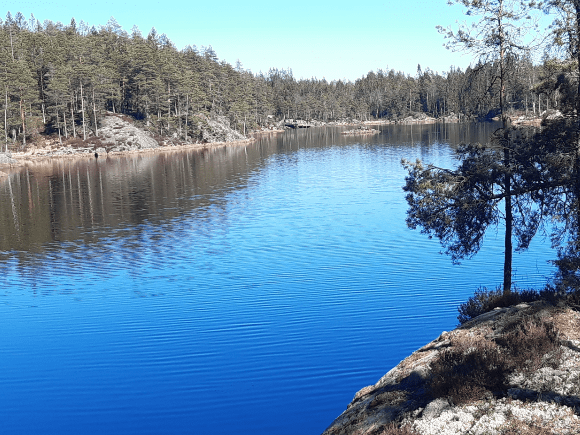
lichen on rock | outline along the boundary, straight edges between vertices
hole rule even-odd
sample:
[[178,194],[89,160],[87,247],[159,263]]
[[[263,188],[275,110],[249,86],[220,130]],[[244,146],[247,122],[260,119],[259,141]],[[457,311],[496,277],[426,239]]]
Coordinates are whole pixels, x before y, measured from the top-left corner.
[[109,149],[109,152],[115,152],[132,151],[144,149],[153,149],[159,147],[159,143],[147,132],[137,127],[133,124],[127,121],[120,116],[110,114],[103,119],[101,127],[99,130],[99,137],[104,146]]

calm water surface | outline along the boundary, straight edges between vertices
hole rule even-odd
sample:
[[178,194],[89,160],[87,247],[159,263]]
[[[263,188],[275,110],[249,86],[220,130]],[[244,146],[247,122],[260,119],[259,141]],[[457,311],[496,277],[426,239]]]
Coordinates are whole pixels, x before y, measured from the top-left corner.
[[[401,159],[421,159],[451,168],[453,146],[464,140],[484,140],[494,125],[385,126],[373,137],[344,137],[338,128],[293,131],[244,146],[78,161],[65,160],[27,166],[0,182],[0,416],[3,434],[319,434],[344,410],[358,389],[373,383],[408,354],[456,325],[456,307],[479,286],[494,287],[502,281],[502,229],[490,231],[481,252],[473,259],[454,267],[437,242],[406,228]],[[545,261],[554,257],[547,242],[537,238],[528,252],[514,256],[515,282],[521,287],[541,285],[553,270]]]

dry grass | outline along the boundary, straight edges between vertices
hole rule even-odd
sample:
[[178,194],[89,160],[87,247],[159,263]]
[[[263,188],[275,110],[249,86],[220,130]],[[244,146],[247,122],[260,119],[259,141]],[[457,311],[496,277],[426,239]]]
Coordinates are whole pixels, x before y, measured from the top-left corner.
[[512,369],[518,369],[527,372],[531,372],[543,367],[549,366],[555,368],[559,363],[561,352],[559,354],[560,346],[560,342],[558,334],[553,322],[535,317],[531,317],[526,321],[512,324],[512,330],[503,334],[503,336],[496,339],[496,342],[503,347]]
[[472,319],[480,315],[499,307],[507,307],[524,302],[531,302],[541,299],[541,293],[534,290],[520,290],[516,289],[509,291],[503,291],[501,287],[494,290],[488,290],[486,287],[477,289],[472,297],[458,307],[459,315],[457,317],[461,325]]
[[418,433],[410,428],[411,427],[407,425],[400,427],[398,427],[395,423],[391,423],[390,425],[377,435],[419,435]]
[[389,406],[396,406],[401,404],[405,402],[407,398],[406,392],[399,390],[395,390],[393,391],[389,391],[376,395],[371,402],[366,406],[370,409],[387,404]]
[[101,147],[106,147],[106,145],[102,142],[100,138],[93,136],[85,141],[79,137],[71,137],[62,143],[65,146],[69,146],[73,148],[90,148],[91,146],[95,149]]
[[505,390],[507,370],[505,358],[499,346],[490,340],[472,337],[466,337],[462,340],[453,339],[452,347],[442,352],[438,359],[433,362],[431,367],[433,375],[429,386],[431,394],[436,398],[441,397],[450,397],[455,404],[459,405],[469,403],[481,399],[489,391],[493,392]]
[[580,340],[580,313],[569,309],[556,312],[551,319],[561,338],[569,340]]
[[103,142],[97,137],[91,137],[85,141],[85,144],[89,145],[93,145],[95,149],[100,147],[104,147],[105,146]]
[[524,321],[515,321],[507,326],[501,336],[494,339],[481,336],[457,335],[453,337],[451,347],[443,351],[431,365],[432,375],[429,386],[433,398],[448,397],[457,405],[469,403],[482,399],[490,395],[504,395],[508,387],[508,376],[515,371],[531,372],[546,366],[556,367],[561,359],[560,341],[554,324],[538,317],[532,316]]

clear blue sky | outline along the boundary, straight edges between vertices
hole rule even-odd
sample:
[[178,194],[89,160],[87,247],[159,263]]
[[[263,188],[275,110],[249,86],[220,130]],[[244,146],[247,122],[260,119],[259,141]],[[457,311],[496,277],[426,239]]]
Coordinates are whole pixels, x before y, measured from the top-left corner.
[[145,37],[154,26],[159,34],[165,33],[179,50],[188,44],[199,47],[211,45],[220,59],[234,65],[239,58],[245,70],[267,73],[270,68],[292,68],[295,78],[324,77],[328,80],[345,79],[354,81],[372,70],[391,69],[415,75],[418,64],[440,72],[448,70],[451,65],[465,69],[473,60],[470,55],[450,52],[443,47],[444,38],[435,29],[436,25],[451,26],[458,20],[463,20],[462,7],[448,5],[446,0],[392,0],[376,2],[296,0],[280,1],[250,0],[246,1],[200,0],[129,1],[93,0],[5,0],[3,4],[2,19],[9,10],[14,15],[20,10],[28,20],[31,13],[40,21],[49,20],[66,24],[74,17],[78,23],[82,20],[91,25],[105,25],[112,15],[129,34],[133,25],[137,25]]

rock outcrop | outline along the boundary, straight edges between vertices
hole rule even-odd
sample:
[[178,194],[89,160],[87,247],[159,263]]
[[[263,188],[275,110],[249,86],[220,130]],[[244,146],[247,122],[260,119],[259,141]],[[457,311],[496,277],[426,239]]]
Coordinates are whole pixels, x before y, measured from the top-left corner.
[[132,151],[144,149],[151,149],[159,147],[159,143],[147,132],[137,127],[132,123],[127,120],[121,115],[108,114],[102,121],[99,131],[99,138],[103,144],[102,148],[97,146],[96,151],[101,153],[108,152],[117,152]]
[[357,128],[343,131],[341,134],[346,135],[368,135],[375,134],[380,132],[379,130],[370,128],[365,126],[360,126]]
[[[138,127],[121,115],[114,115],[109,113],[102,122],[102,126],[99,130],[99,138],[105,145],[108,152],[117,152],[153,149],[163,145],[175,145],[185,143],[177,139],[177,133],[170,137],[154,137],[147,131]],[[234,130],[230,126],[229,120],[225,117],[216,115],[212,117],[200,113],[192,117],[190,121],[197,133],[197,139],[188,138],[188,143],[214,143],[233,142],[247,139],[244,135]]]
[[437,119],[429,116],[427,114],[418,112],[414,112],[408,116],[400,120],[400,123],[422,123],[426,124],[433,123],[437,122]]
[[553,120],[561,118],[565,117],[564,116],[559,110],[549,109],[545,111],[541,114],[542,121],[543,120]]
[[247,139],[244,135],[230,128],[229,120],[225,117],[221,116],[215,116],[211,118],[199,113],[195,118],[202,121],[198,125],[201,133],[202,141],[207,143],[230,142],[238,141]]
[[14,159],[13,159],[11,154],[9,153],[0,153],[0,165],[10,165],[15,164],[18,162]]
[[545,434],[580,434],[580,312],[566,304],[550,305],[545,300],[506,308],[496,309],[480,316],[450,332],[444,332],[435,340],[415,352],[390,371],[375,384],[358,391],[347,408],[328,428],[323,435],[353,434],[362,435],[399,434],[465,434],[510,435],[522,433]]
[[298,119],[294,120],[292,119],[289,119],[285,120],[284,125],[286,128],[290,128],[294,129],[299,128],[309,128],[316,125],[314,123],[304,120]]
[[170,136],[158,136],[141,126],[130,118],[120,114],[108,113],[99,121],[98,136],[87,131],[87,140],[77,137],[65,139],[52,136],[38,140],[34,143],[29,144],[25,151],[15,153],[11,156],[0,154],[0,164],[19,164],[24,160],[43,158],[71,156],[101,156],[110,153],[120,153],[152,150],[184,145],[185,146],[202,146],[209,143],[221,143],[243,141],[248,140],[244,135],[230,128],[229,123],[226,117],[215,116],[211,118],[203,114],[199,114],[193,117],[189,124],[195,132],[195,139],[190,136],[187,141],[178,139],[177,133]]
[[[461,122],[461,114],[457,114],[453,112],[450,112],[450,113],[446,115],[441,117],[440,119],[447,123],[456,123]],[[465,117],[466,116],[462,117],[465,118]]]

